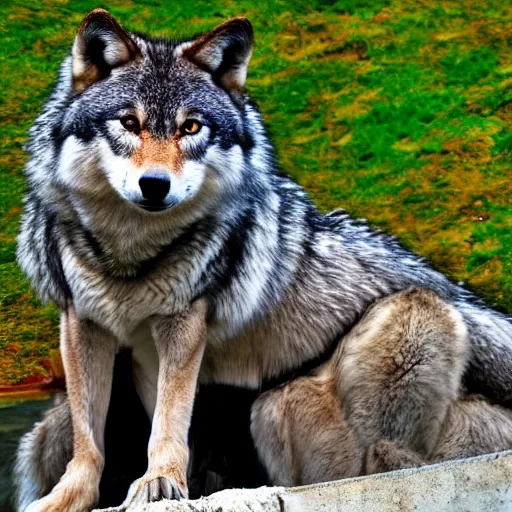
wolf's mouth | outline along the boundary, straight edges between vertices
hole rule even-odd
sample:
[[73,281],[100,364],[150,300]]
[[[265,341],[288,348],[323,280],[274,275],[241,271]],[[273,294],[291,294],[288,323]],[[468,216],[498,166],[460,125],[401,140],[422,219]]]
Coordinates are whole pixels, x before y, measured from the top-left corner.
[[140,207],[146,211],[155,212],[163,211],[171,208],[177,204],[177,201],[170,202],[163,203],[165,202],[153,202],[146,200],[135,203]]
[[147,201],[141,201],[136,204],[143,209],[148,211],[155,212],[166,210],[169,206],[162,202],[163,203],[155,203]]

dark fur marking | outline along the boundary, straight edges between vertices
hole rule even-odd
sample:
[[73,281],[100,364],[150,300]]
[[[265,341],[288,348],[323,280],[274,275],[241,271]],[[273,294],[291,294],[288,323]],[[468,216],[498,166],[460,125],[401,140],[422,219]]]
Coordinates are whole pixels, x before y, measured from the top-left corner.
[[217,270],[214,275],[213,286],[217,294],[228,289],[239,274],[243,261],[249,234],[254,225],[254,211],[249,206],[236,222],[232,223],[229,235],[224,243],[222,251],[218,257],[218,261],[222,262],[222,270],[219,269],[217,264]]
[[45,237],[48,243],[46,251],[46,256],[48,264],[48,269],[52,277],[52,282],[54,282],[59,293],[59,297],[54,298],[57,303],[60,307],[65,307],[67,300],[72,298],[72,293],[66,280],[62,264],[58,241],[58,237],[54,232],[56,224],[56,215],[53,213],[48,213],[46,217],[46,222]]

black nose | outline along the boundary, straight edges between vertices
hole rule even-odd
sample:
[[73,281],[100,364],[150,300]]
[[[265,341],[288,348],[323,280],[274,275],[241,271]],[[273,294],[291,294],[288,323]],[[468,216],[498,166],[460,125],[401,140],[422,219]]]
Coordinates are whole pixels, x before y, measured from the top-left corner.
[[152,203],[161,203],[170,191],[170,179],[169,174],[165,171],[155,170],[153,171],[148,171],[144,174],[143,174],[139,180],[139,184],[143,197]]

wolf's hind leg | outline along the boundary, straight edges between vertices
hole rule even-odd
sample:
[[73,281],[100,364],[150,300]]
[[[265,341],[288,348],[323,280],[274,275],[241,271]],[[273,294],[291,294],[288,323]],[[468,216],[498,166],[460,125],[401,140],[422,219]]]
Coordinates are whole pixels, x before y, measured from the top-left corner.
[[73,436],[69,403],[65,398],[60,400],[55,406],[45,413],[43,420],[35,424],[32,430],[22,437],[18,449],[14,471],[16,490],[16,507],[18,511],[22,512],[34,501],[48,494],[58,482],[65,471],[68,463],[72,459],[73,447]]
[[421,289],[411,289],[383,299],[374,304],[360,321],[343,340],[339,352],[334,355],[335,370],[334,374],[347,421],[354,430],[362,446],[368,448],[382,440],[396,442],[398,446],[411,450],[423,457],[429,457],[437,442],[441,428],[450,404],[458,397],[461,377],[465,365],[467,348],[467,337],[465,323],[457,310],[440,299],[434,292]]
[[359,447],[355,436],[343,419],[341,409],[328,366],[320,370],[317,376],[300,378],[285,385],[262,394],[253,405],[251,415],[251,431],[260,458],[265,466],[274,485],[302,485],[361,475],[363,452]]

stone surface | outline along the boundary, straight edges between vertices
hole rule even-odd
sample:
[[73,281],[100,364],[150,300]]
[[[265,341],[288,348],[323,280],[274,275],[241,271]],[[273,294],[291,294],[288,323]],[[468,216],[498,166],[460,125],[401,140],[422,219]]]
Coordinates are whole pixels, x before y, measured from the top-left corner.
[[[179,502],[164,501],[127,510],[130,512],[319,512],[445,512],[512,512],[512,451],[423,467],[370,476],[295,488],[280,488],[238,489],[226,490],[198,500],[186,500]],[[126,512],[127,508],[110,508],[110,512]]]
[[194,500],[171,501],[167,500],[142,506],[132,507],[125,508],[125,507],[102,509],[101,512],[118,512],[122,511],[137,512],[282,512],[280,496],[286,493],[288,489],[281,487],[262,487],[258,489],[231,489],[218,492],[207,497]]

